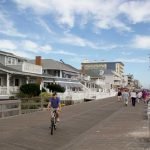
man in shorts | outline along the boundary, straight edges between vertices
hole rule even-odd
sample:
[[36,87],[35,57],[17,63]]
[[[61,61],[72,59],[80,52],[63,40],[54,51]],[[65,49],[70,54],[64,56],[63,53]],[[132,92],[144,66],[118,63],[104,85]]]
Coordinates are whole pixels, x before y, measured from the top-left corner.
[[51,114],[54,110],[56,110],[57,116],[57,122],[59,122],[60,121],[59,116],[60,110],[61,112],[61,106],[60,99],[61,98],[57,97],[57,93],[55,91],[52,95],[52,96],[49,100],[48,106],[48,110],[51,110]]

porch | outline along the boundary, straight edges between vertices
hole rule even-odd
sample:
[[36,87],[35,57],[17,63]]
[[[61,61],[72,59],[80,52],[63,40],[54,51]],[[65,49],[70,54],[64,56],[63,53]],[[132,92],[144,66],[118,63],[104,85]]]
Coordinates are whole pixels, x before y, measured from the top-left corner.
[[19,87],[17,86],[10,86],[8,90],[6,86],[3,87],[0,87],[0,96],[9,96],[19,92]]

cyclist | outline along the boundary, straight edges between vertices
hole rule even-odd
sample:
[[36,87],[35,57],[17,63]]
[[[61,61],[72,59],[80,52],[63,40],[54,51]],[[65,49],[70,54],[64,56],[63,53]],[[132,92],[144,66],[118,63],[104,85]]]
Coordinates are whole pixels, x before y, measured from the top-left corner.
[[[60,110],[61,112],[61,106],[60,99],[61,98],[57,97],[57,93],[55,91],[52,95],[52,96],[49,100],[48,106],[48,110],[51,110],[51,114],[52,114],[53,111],[56,110],[57,116],[57,122],[59,122],[60,121],[59,116]],[[52,116],[53,115],[51,115],[51,116]]]

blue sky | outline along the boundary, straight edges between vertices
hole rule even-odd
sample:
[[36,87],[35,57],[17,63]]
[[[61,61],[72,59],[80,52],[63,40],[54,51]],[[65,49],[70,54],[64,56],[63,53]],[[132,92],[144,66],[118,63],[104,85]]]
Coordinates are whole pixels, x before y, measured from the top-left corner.
[[70,64],[79,69],[82,61],[86,59],[90,61],[99,61],[103,60],[108,61],[122,61],[125,65],[125,74],[133,74],[135,79],[139,79],[143,86],[150,88],[150,69],[149,67],[150,63],[148,58],[150,53],[150,0],[110,0],[86,0],[0,0],[0,49],[2,50],[11,52],[21,56],[33,59],[36,56],[42,56],[42,58],[49,58],[57,60],[61,59],[66,63]]

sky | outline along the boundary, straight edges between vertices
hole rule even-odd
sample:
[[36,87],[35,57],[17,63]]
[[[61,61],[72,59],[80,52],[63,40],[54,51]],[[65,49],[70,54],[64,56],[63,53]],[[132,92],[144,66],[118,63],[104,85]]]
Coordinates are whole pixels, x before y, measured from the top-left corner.
[[135,79],[139,80],[144,88],[150,88],[150,62],[149,58],[150,54],[150,0],[0,0],[0,50],[11,52],[17,55],[31,59],[33,59],[37,56],[42,56],[43,59],[51,59],[58,60],[62,59],[65,63],[69,64],[79,69],[81,68],[81,64],[86,58],[89,62],[98,61],[120,61],[124,63],[124,74],[133,74]]

